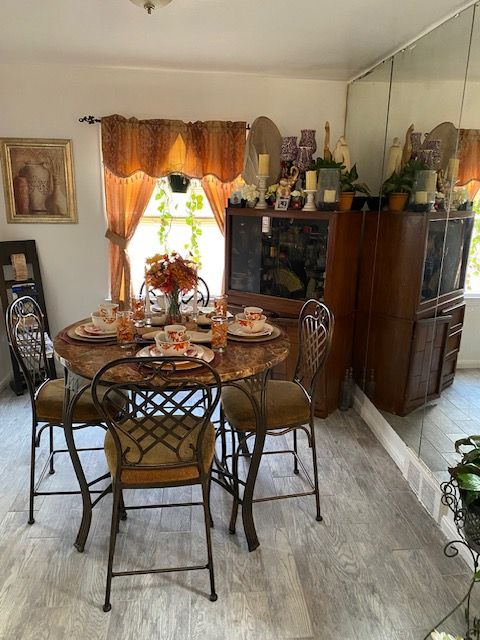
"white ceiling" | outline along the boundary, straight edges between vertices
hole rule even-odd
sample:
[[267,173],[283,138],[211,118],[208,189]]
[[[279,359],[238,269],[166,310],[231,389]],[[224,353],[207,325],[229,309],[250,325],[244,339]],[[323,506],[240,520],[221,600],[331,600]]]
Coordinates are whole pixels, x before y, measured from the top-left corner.
[[465,0],[178,0],[150,15],[127,0],[0,0],[0,62],[41,62],[170,68],[174,69],[239,72],[291,77],[346,80],[365,69],[449,14],[465,5]]

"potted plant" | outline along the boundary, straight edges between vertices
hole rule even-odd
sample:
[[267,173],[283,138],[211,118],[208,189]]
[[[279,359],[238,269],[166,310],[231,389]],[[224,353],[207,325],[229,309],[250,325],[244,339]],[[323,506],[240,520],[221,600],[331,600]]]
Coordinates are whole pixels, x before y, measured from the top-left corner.
[[346,169],[340,173],[340,185],[341,191],[339,205],[339,211],[351,211],[354,197],[357,192],[362,193],[369,197],[370,193],[367,184],[358,182],[358,173],[355,164],[349,171]]
[[449,468],[450,475],[456,480],[461,498],[464,511],[464,529],[465,537],[468,543],[476,552],[480,552],[480,435],[475,435],[455,441],[455,448],[456,452],[462,454],[462,459],[455,467]]
[[403,211],[411,193],[414,182],[415,172],[427,168],[425,164],[416,160],[410,160],[397,172],[394,171],[390,177],[383,183],[382,193],[388,197],[388,209],[391,211]]

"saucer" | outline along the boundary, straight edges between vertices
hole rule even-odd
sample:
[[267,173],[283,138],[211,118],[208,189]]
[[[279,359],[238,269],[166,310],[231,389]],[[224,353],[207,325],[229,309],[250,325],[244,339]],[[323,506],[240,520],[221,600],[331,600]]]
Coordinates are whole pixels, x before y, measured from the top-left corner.
[[109,330],[104,330],[97,327],[92,322],[82,325],[81,325],[84,331],[89,334],[93,336],[100,336],[104,337],[109,336],[116,335],[116,326]]
[[246,338],[256,338],[261,337],[268,336],[274,331],[274,327],[266,322],[262,331],[253,333],[245,331],[237,322],[234,322],[230,324],[229,323],[227,332],[232,335],[241,337]]
[[[212,361],[215,357],[215,353],[210,348],[196,345],[192,345],[186,355],[189,357],[196,357],[208,363]],[[141,358],[144,357],[162,357],[155,345],[150,345],[143,348],[137,352],[136,356]],[[177,370],[184,370],[197,368],[202,366],[202,364],[195,362],[178,360],[175,366]]]

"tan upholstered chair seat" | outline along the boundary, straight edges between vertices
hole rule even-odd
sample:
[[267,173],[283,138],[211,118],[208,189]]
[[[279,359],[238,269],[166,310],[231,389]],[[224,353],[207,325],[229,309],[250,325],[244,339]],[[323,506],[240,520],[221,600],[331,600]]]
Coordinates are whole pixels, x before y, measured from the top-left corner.
[[[274,380],[267,383],[267,428],[272,429],[307,423],[310,418],[310,406],[309,401],[302,389],[294,382]],[[226,418],[235,429],[242,431],[252,431],[256,428],[254,411],[251,402],[243,392],[236,388],[227,386],[222,391],[222,404]],[[259,393],[256,399],[259,400]]]
[[[63,419],[64,387],[64,380],[62,378],[48,381],[40,390],[36,399],[36,403],[37,419],[40,421],[62,423]],[[77,403],[74,411],[73,422],[77,423],[88,422],[103,422],[94,406],[90,390],[87,390],[80,398]]]
[[[174,466],[180,462],[175,452],[163,443],[159,443],[145,453],[140,463],[132,467],[123,467],[121,474],[121,481],[126,484],[139,485],[145,484],[177,482],[193,480],[199,477],[197,465]],[[215,430],[212,423],[208,423],[204,433],[202,459],[204,472],[208,472],[213,460],[215,445]],[[179,453],[182,459],[188,461],[192,456],[191,444],[196,448],[199,430],[195,426],[180,446]],[[105,436],[105,453],[110,471],[113,476],[116,470],[116,449],[112,434],[108,431]],[[160,439],[165,433],[165,428],[173,427],[173,420],[169,417],[162,419],[156,417],[157,428],[151,418],[144,423],[148,428],[153,427],[154,436]],[[117,431],[123,451],[128,447],[130,450],[127,454],[128,461],[134,461],[138,453],[138,448],[133,440],[119,429]],[[133,437],[140,440],[143,449],[154,443],[155,437],[148,435],[142,439],[143,430],[137,427],[132,433]],[[175,447],[178,443],[171,434],[164,439],[169,445]],[[184,416],[184,422],[190,429],[195,420],[190,416]],[[159,469],[150,469],[147,465],[172,465]],[[127,431],[131,423],[127,422],[121,427]]]

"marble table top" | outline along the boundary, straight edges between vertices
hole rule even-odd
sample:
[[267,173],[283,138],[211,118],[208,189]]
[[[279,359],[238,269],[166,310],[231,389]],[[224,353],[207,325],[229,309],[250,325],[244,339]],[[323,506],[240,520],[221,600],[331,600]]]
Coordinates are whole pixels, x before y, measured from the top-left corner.
[[[282,332],[280,336],[273,340],[251,344],[240,342],[228,341],[226,352],[222,354],[216,353],[214,360],[209,364],[217,370],[222,382],[229,382],[253,376],[273,367],[285,360],[288,354],[290,344],[286,335]],[[131,357],[145,345],[135,345],[130,349],[124,349],[115,344],[104,345],[83,343],[70,344],[62,338],[62,333],[86,321],[83,320],[67,327],[55,337],[53,342],[55,354],[59,361],[68,371],[87,379],[93,379],[97,371],[106,364],[114,360]],[[137,367],[130,365],[116,367],[113,371],[114,375],[108,377],[110,382],[131,381],[137,381],[142,379],[142,373]],[[199,380],[209,377],[204,367],[181,372]]]

